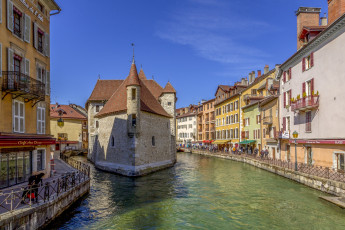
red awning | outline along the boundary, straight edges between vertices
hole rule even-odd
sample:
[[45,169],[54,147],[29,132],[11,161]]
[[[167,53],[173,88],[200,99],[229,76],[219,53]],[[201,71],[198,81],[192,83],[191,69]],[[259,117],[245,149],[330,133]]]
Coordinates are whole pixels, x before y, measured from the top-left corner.
[[56,143],[56,139],[48,136],[43,137],[29,136],[0,136],[0,147],[9,147],[20,146],[18,147],[26,146],[30,146],[49,145],[53,145]]

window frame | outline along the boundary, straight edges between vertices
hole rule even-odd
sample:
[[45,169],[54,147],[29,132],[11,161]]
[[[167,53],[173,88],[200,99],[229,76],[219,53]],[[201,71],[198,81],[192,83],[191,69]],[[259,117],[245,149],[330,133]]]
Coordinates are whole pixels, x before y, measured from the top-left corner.
[[[46,164],[45,165],[46,158],[45,160],[46,156],[46,149],[42,148],[38,148],[37,150],[36,157],[36,171],[41,171],[45,170],[46,166],[45,168]],[[39,160],[38,162],[39,152],[42,151],[41,157],[40,161],[41,159],[41,162],[40,169],[38,164]]]
[[[25,103],[21,101],[17,100],[13,100],[12,111],[12,120],[13,132],[18,133],[25,133]],[[15,106],[16,102],[18,105],[18,115],[15,115]],[[20,116],[20,105],[23,105],[23,116]],[[17,130],[15,126],[15,121],[16,117],[18,120],[18,125]],[[23,127],[21,127],[21,125],[20,124],[21,118],[23,121]],[[22,132],[21,129],[21,128],[22,128]]]

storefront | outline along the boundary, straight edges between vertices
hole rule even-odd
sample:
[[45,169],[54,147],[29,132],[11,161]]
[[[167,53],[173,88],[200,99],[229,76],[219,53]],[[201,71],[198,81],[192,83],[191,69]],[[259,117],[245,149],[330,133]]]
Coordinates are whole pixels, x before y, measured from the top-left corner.
[[4,188],[27,181],[33,172],[41,172],[48,173],[48,163],[50,159],[50,146],[55,144],[55,139],[50,137],[41,137],[5,136],[0,136],[0,188]]
[[239,143],[242,148],[243,146],[244,151],[247,153],[252,154],[257,146],[256,145],[256,140],[245,140]]

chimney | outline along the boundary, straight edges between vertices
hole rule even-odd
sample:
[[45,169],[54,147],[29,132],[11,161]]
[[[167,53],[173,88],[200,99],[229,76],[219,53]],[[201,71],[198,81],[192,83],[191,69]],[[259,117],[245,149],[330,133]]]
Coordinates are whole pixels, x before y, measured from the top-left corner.
[[328,20],[329,18],[328,24],[332,24],[335,21],[345,13],[345,1],[343,0],[328,0]]
[[251,84],[255,79],[255,71],[252,71],[252,77],[250,82],[248,83]]
[[261,70],[257,70],[257,77],[260,77],[261,75]]
[[267,65],[265,65],[264,70],[264,74],[267,74],[269,71],[269,66]]
[[[299,40],[299,36],[304,26],[319,26],[320,22],[320,16],[321,8],[304,7],[300,7],[296,13],[297,19],[297,50],[298,50],[304,45],[304,41]],[[334,0],[332,1],[336,1],[338,0]]]
[[322,18],[321,16],[321,26],[327,26],[328,22],[326,14],[326,12]]

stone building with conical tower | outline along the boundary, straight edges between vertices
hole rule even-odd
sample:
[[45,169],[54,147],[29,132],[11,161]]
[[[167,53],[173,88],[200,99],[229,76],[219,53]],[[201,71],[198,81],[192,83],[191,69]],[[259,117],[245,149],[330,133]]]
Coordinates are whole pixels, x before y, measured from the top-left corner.
[[86,104],[86,109],[88,110],[89,128],[89,149],[88,158],[94,163],[97,168],[107,171],[129,176],[141,176],[174,165],[176,161],[176,120],[175,116],[176,102],[176,92],[172,85],[168,82],[163,89],[156,81],[147,79],[142,68],[138,75],[136,65],[133,59],[128,77],[124,80],[98,80],[94,89]]

